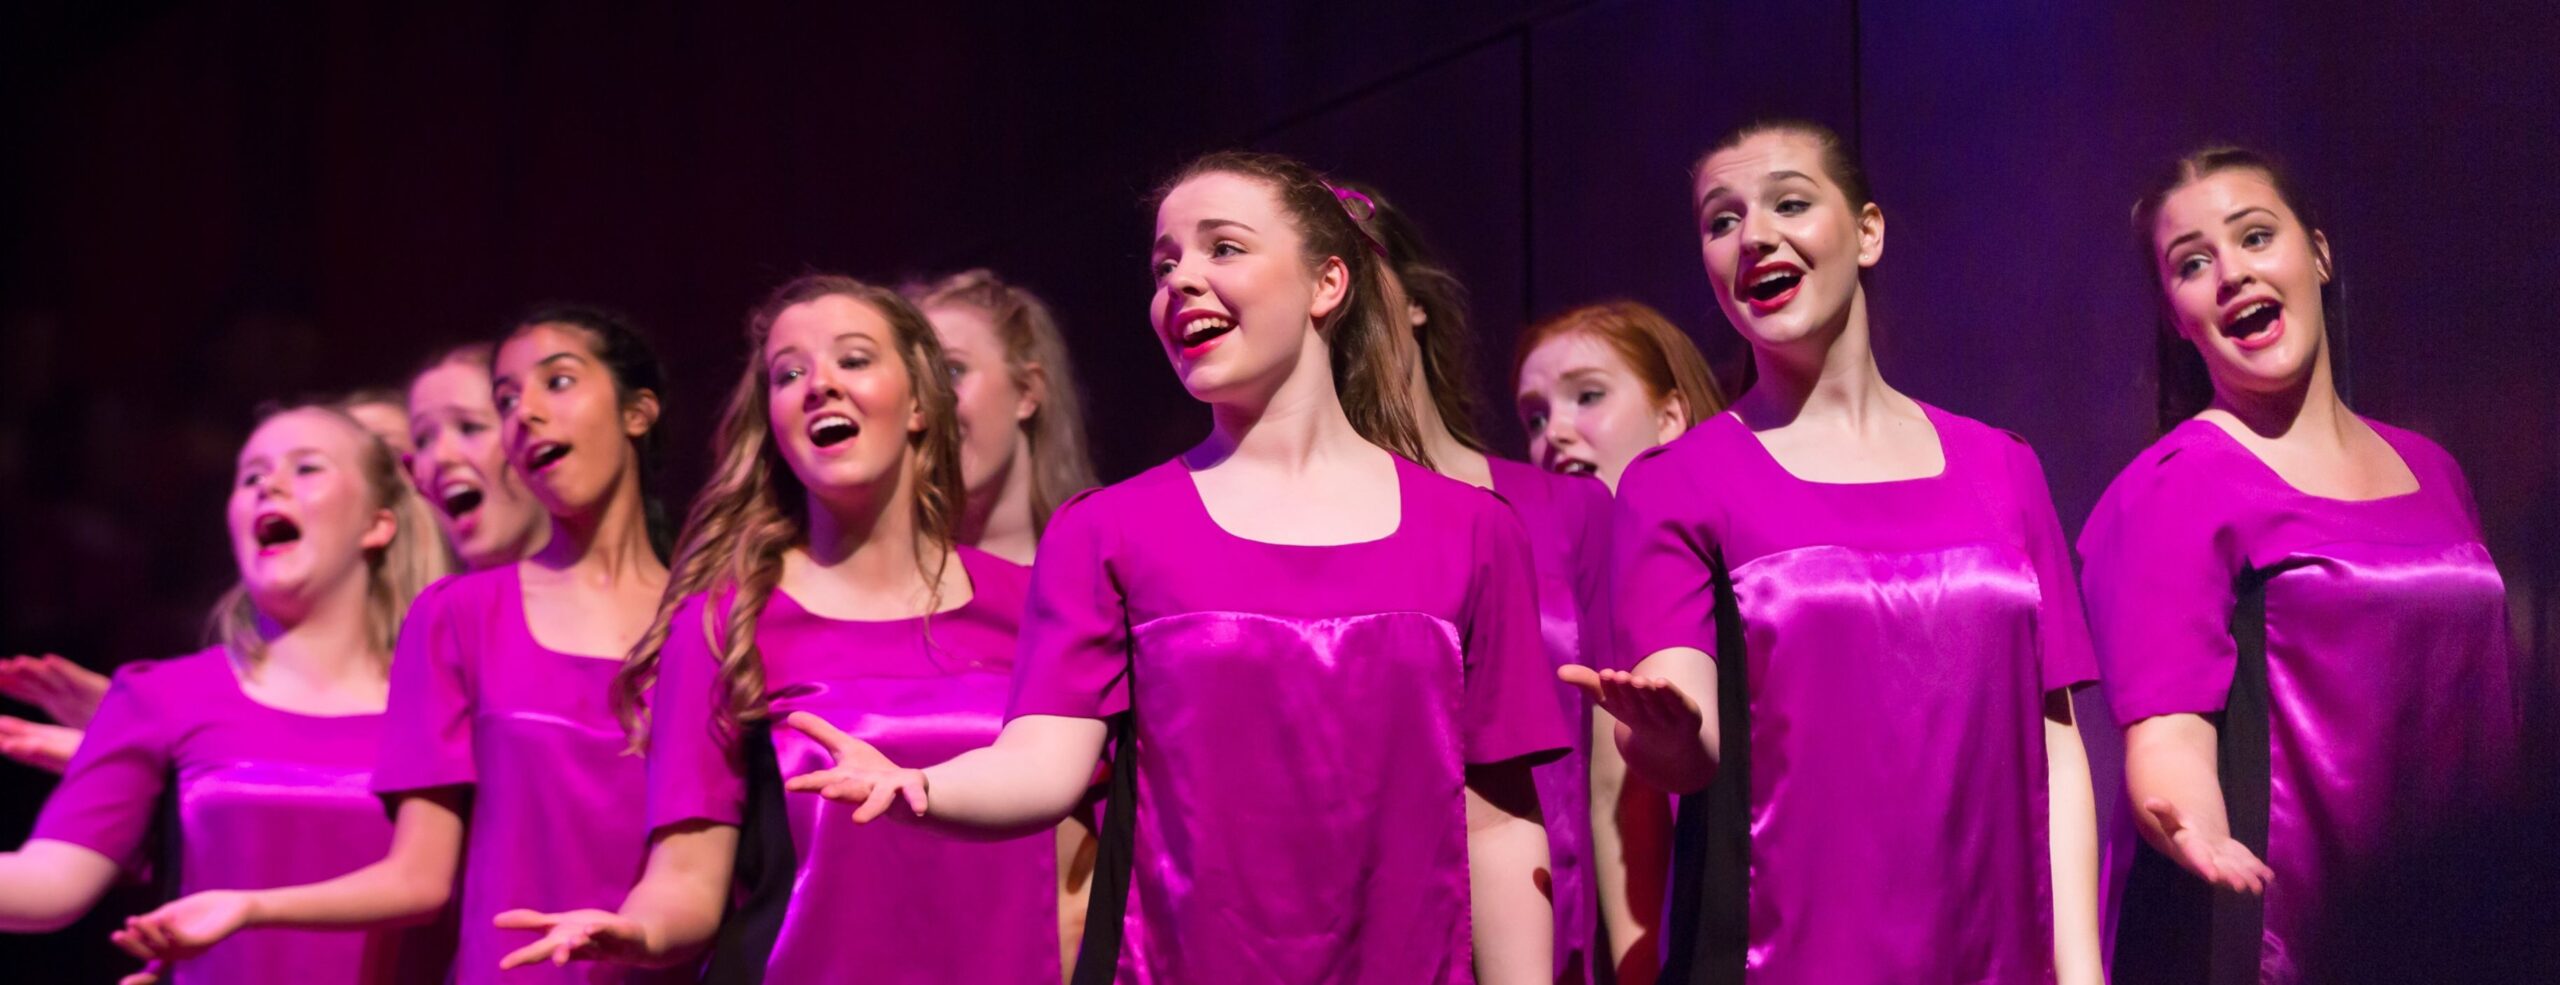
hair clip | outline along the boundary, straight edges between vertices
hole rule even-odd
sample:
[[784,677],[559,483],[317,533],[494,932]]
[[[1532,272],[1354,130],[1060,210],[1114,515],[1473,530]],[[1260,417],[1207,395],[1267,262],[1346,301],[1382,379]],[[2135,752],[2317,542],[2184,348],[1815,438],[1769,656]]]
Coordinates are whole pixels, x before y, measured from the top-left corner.
[[1391,260],[1381,241],[1369,228],[1369,223],[1378,214],[1378,207],[1371,197],[1355,189],[1337,186],[1325,181],[1324,186],[1333,193],[1354,225],[1355,229],[1373,252],[1382,260]]

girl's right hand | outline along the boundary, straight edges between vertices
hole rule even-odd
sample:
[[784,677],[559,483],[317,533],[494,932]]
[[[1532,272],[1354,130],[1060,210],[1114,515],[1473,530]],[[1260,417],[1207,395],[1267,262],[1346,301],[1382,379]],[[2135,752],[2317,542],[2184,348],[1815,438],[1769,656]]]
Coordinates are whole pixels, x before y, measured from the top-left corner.
[[867,823],[882,815],[901,798],[917,816],[923,816],[928,809],[927,782],[922,770],[901,768],[867,742],[849,736],[821,718],[807,712],[794,712],[782,723],[814,739],[827,750],[835,766],[789,778],[784,787],[791,792],[816,792],[829,800],[857,805],[852,818],[858,823]]
[[39,657],[20,655],[0,661],[0,694],[40,708],[62,726],[75,730],[85,728],[97,710],[110,683],[109,678],[55,654],[45,654]]
[[543,931],[542,939],[509,953],[501,961],[499,970],[508,970],[546,960],[558,967],[573,961],[601,961],[631,964],[646,962],[650,955],[643,927],[616,912],[593,909],[585,909],[552,915],[527,909],[504,911],[493,918],[493,925],[500,929]]
[[2185,812],[2165,799],[2154,797],[2143,802],[2142,807],[2157,822],[2162,833],[2177,850],[2172,854],[2182,866],[2214,886],[2252,896],[2261,895],[2275,875],[2247,846],[2229,836],[2227,831],[2207,831]]
[[249,924],[254,902],[249,893],[230,890],[210,890],[180,898],[151,912],[128,918],[124,928],[111,934],[111,940],[126,952],[147,961],[174,961],[198,956]]
[[1619,670],[1601,670],[1570,664],[1558,668],[1558,678],[1585,691],[1598,705],[1620,724],[1622,741],[1640,745],[1654,742],[1695,743],[1704,723],[1703,712],[1695,700],[1667,679],[1640,676]]
[[57,725],[32,722],[12,716],[0,715],[0,756],[56,774],[64,773],[85,735],[81,730]]

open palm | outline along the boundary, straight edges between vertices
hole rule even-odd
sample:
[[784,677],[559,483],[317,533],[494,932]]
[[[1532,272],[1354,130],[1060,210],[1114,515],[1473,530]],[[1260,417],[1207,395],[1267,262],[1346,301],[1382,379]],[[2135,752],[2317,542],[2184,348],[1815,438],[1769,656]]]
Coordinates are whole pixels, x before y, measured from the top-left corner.
[[853,814],[854,821],[865,824],[881,815],[902,798],[916,815],[924,815],[928,809],[927,786],[922,770],[901,768],[870,744],[846,734],[818,716],[805,712],[794,712],[783,723],[824,746],[835,765],[787,779],[785,789],[795,792],[815,792],[830,800],[858,805]]

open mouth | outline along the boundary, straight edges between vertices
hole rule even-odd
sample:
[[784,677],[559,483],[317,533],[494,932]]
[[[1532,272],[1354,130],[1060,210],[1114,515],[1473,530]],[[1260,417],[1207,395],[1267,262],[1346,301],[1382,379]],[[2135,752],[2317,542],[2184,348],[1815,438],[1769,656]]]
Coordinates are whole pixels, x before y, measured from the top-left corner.
[[1197,349],[1233,330],[1236,326],[1232,319],[1219,316],[1204,316],[1190,319],[1182,322],[1178,343],[1186,351]]
[[1759,269],[1744,286],[1743,295],[1757,308],[1775,308],[1790,300],[1804,279],[1804,271],[1791,265],[1779,264]]
[[852,439],[859,434],[860,426],[844,414],[828,414],[815,419],[809,424],[807,432],[811,442],[821,449],[828,448]]
[[446,482],[438,489],[437,500],[439,507],[450,517],[458,519],[474,511],[482,505],[485,494],[480,488],[466,481],[457,479]]
[[298,525],[292,520],[280,514],[269,513],[260,515],[254,520],[252,530],[253,538],[261,553],[284,549],[298,543],[302,535]]
[[1552,470],[1565,475],[1584,476],[1596,475],[1597,467],[1595,463],[1572,459],[1561,459],[1555,465]]
[[2282,305],[2272,300],[2262,300],[2248,304],[2226,318],[2222,331],[2225,336],[2240,341],[2256,340],[2266,335],[2276,328],[2282,316]]
[[563,458],[571,451],[571,447],[563,443],[544,441],[535,444],[523,457],[524,467],[527,472],[539,472]]

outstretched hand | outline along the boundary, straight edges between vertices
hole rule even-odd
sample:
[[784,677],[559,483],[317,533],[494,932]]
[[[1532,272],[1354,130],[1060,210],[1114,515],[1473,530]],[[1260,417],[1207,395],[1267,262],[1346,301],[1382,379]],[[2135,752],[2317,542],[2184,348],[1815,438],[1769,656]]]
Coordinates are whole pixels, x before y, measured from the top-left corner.
[[1557,669],[1558,678],[1583,690],[1624,729],[1639,734],[1671,734],[1685,738],[1695,736],[1704,724],[1703,712],[1697,702],[1670,681],[1656,677],[1645,677],[1618,670],[1598,670],[1570,663]]
[[252,900],[247,893],[229,890],[210,890],[183,897],[147,913],[128,918],[123,929],[111,933],[111,941],[128,953],[146,961],[163,962],[191,958],[201,954],[246,926],[251,916]]
[[867,823],[881,816],[900,798],[918,817],[927,813],[928,805],[926,778],[921,770],[900,768],[872,745],[843,732],[821,718],[807,712],[793,712],[782,723],[810,737],[827,750],[835,766],[789,778],[784,787],[791,792],[816,792],[829,800],[857,805],[852,818],[858,823]]
[[0,694],[39,708],[61,725],[73,729],[85,728],[97,710],[109,685],[108,678],[54,653],[38,656],[17,655],[0,661]]
[[154,960],[146,963],[144,967],[118,980],[118,985],[160,985],[165,979],[169,969],[165,962]]
[[2209,832],[2195,822],[2186,812],[2163,798],[2153,797],[2144,801],[2142,807],[2155,821],[2176,850],[2173,855],[2182,866],[2214,886],[2253,896],[2262,894],[2275,875],[2249,848],[2224,832]]
[[500,962],[500,970],[508,970],[547,960],[556,967],[575,961],[603,961],[638,964],[650,957],[643,927],[614,911],[584,909],[551,915],[527,909],[515,909],[496,914],[492,923],[499,929],[540,931],[545,935],[539,940],[507,954]]
[[56,725],[32,722],[11,716],[0,715],[0,756],[40,769],[59,774],[64,772],[81,743],[84,733],[80,730]]

